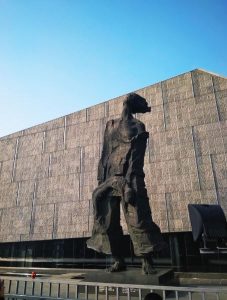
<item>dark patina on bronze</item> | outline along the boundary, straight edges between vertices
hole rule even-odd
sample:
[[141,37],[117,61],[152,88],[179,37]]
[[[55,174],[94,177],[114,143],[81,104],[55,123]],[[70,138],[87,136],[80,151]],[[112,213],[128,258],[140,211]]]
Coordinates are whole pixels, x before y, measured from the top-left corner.
[[143,170],[145,153],[147,141],[149,134],[146,130],[144,124],[132,115],[136,113],[146,113],[152,111],[146,100],[137,94],[131,93],[126,98],[123,104],[123,110],[120,118],[108,121],[105,128],[103,148],[101,157],[98,168],[98,186],[93,193],[94,217],[94,225],[91,238],[87,242],[87,246],[98,252],[108,254],[112,254],[115,260],[113,265],[108,270],[111,272],[120,271],[125,269],[125,264],[121,249],[121,240],[123,235],[122,228],[120,224],[120,203],[122,207],[134,249],[135,255],[142,257],[142,270],[144,274],[151,274],[155,272],[152,266],[152,253],[159,251],[163,248],[164,244],[159,227],[153,222],[146,188],[144,179],[145,175]]

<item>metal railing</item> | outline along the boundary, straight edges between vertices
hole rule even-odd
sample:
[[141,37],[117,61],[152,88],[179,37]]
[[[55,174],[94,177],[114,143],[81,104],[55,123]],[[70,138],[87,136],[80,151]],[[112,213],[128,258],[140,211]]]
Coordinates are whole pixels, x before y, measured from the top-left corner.
[[227,300],[227,286],[203,287],[192,287],[143,285],[125,284],[109,283],[87,282],[69,279],[36,278],[36,279],[16,277],[5,277],[3,276],[0,278],[4,280],[4,291],[5,299],[65,299],[69,300],[73,299],[90,300],[143,300],[146,294],[153,291],[161,295],[164,300]]

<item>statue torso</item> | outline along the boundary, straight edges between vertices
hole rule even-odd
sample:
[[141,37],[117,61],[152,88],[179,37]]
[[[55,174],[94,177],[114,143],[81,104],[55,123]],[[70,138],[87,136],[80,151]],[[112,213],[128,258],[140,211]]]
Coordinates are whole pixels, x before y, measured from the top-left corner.
[[106,179],[112,176],[124,176],[128,170],[131,160],[132,153],[136,153],[137,159],[139,158],[141,162],[137,165],[138,173],[143,174],[143,162],[146,145],[148,134],[145,130],[144,124],[138,120],[133,118],[132,120],[124,120],[120,119],[112,120],[107,123],[107,133],[108,153],[106,153],[104,166],[105,170],[105,179]]

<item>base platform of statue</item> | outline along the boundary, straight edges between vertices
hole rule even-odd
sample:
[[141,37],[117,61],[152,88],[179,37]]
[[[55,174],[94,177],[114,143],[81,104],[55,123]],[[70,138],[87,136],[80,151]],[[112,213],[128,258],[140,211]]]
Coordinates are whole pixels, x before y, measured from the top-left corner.
[[98,270],[87,272],[85,275],[84,281],[89,282],[113,283],[127,284],[144,285],[154,285],[165,284],[169,281],[174,277],[174,273],[172,269],[156,269],[156,273],[154,274],[148,275],[144,275],[141,273],[141,269],[127,269],[127,270],[119,272],[109,273],[104,270]]

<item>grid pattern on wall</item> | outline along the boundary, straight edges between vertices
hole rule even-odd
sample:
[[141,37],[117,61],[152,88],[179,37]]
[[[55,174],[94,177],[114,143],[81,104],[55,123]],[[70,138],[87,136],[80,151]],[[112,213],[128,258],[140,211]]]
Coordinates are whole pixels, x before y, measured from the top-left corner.
[[[98,161],[101,153],[104,128],[107,120],[119,117],[122,109],[122,103],[124,95],[100,104],[16,133],[0,138],[0,242],[59,239],[67,238],[86,237],[91,234],[93,223],[92,192],[97,184],[96,178]],[[152,108],[151,114],[137,115],[145,124],[150,136],[147,147],[144,170],[147,188],[154,221],[160,226],[163,232],[179,232],[191,230],[187,208],[188,203],[195,203],[220,204],[227,214],[227,86],[227,79],[211,73],[196,69],[192,71],[144,88],[136,92],[147,99]],[[127,233],[125,221],[122,216],[122,225]]]

